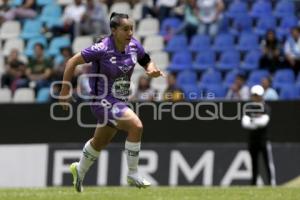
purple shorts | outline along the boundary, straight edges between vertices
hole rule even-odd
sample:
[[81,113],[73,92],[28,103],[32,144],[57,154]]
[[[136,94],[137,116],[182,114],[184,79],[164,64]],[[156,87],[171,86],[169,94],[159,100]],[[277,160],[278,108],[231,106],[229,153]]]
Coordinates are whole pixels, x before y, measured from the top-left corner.
[[121,117],[122,117],[124,113],[128,108],[126,102],[119,100],[115,98],[111,98],[107,97],[107,98],[93,102],[91,102],[91,109],[94,115],[97,119],[97,123],[102,126],[107,125],[115,128],[117,124],[117,120]]

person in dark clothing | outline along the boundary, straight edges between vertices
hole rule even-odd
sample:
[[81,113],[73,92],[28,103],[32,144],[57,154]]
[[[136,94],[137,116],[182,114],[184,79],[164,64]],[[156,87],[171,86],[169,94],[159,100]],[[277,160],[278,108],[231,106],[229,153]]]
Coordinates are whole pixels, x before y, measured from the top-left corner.
[[251,184],[256,185],[259,173],[259,157],[260,153],[262,154],[264,163],[266,167],[268,183],[267,184],[274,186],[276,185],[275,170],[271,146],[269,139],[267,130],[270,119],[270,107],[263,101],[263,97],[264,91],[263,87],[259,85],[256,85],[251,88],[250,94],[251,92],[251,99],[254,105],[249,105],[248,110],[250,112],[246,112],[242,118],[242,127],[249,130],[248,148],[251,156],[252,164],[252,177]]

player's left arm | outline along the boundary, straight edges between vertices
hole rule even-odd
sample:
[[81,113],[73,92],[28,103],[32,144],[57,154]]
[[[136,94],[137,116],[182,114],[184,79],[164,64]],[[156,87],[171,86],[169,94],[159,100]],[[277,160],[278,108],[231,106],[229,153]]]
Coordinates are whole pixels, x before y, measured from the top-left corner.
[[146,74],[151,77],[155,78],[156,77],[162,76],[165,77],[165,75],[156,65],[150,58],[150,56],[146,53],[145,53],[142,59],[138,60],[139,64],[144,67],[145,71],[146,69]]

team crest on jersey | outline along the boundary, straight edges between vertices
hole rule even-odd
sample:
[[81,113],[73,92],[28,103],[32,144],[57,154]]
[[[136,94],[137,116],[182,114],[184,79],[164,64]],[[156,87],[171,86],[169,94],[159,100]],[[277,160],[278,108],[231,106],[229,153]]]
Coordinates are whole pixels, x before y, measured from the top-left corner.
[[127,73],[131,68],[132,67],[127,65],[123,64],[125,65],[119,65],[118,67],[123,73]]
[[92,46],[91,49],[94,50],[101,51],[99,50],[104,50],[105,49],[105,45],[101,42],[102,43],[97,43]]

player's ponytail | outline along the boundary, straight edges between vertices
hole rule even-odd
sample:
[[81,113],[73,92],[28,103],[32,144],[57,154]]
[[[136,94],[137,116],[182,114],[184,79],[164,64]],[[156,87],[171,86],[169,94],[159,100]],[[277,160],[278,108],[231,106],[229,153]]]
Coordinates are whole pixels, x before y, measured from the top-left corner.
[[116,27],[120,26],[120,20],[124,18],[127,19],[130,17],[128,15],[123,13],[119,13],[113,12],[110,17],[110,28],[118,28]]

